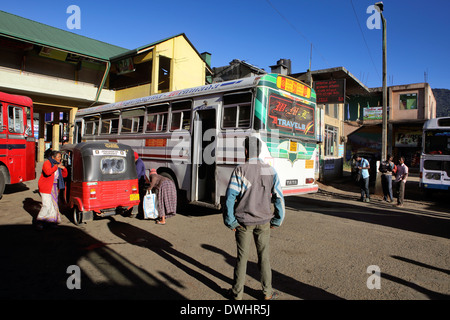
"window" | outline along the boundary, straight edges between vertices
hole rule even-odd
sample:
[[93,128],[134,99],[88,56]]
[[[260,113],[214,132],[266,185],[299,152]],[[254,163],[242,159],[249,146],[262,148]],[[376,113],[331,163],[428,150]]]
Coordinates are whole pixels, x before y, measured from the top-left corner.
[[100,115],[92,115],[94,116],[85,117],[84,120],[84,134],[87,135],[97,135],[98,133],[98,122],[100,118]]
[[103,134],[116,134],[118,133],[119,121],[119,113],[117,110],[116,112],[108,113],[102,115],[101,124],[101,129],[100,133]]
[[413,93],[409,94],[400,94],[400,103],[399,108],[400,110],[404,110],[417,109],[417,93]]
[[9,132],[14,133],[22,133],[24,132],[23,109],[19,107],[12,106],[10,105],[8,109],[8,118]]
[[125,158],[117,157],[103,157],[101,160],[101,170],[103,174],[119,174],[124,172],[126,167],[125,164],[126,160]]
[[338,128],[329,125],[325,125],[325,146],[324,144],[325,151],[324,149],[325,156],[333,156],[336,154],[337,150],[336,151],[337,146],[338,136]]
[[163,105],[159,105],[149,106],[147,109],[147,119],[146,132],[157,132],[166,131],[167,127],[168,104],[161,104]]
[[179,102],[176,102],[172,103],[172,115],[170,129],[171,131],[178,130],[189,130],[190,128],[191,107],[192,105],[191,101],[183,101]]
[[251,92],[242,92],[224,95],[223,100],[223,111],[222,128],[246,128],[250,127],[251,111],[251,106],[252,96]]
[[132,109],[134,110],[130,110],[122,112],[122,116],[121,133],[133,133],[142,132],[143,127],[144,123],[145,109]]

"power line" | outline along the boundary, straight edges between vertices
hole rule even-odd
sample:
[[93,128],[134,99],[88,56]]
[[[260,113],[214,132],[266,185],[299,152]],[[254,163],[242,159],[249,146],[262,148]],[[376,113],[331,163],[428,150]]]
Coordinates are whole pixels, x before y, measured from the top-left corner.
[[265,1],[276,11],[278,15],[290,25],[296,33],[297,33],[302,37],[316,50],[327,65],[329,67],[330,65],[320,52],[314,45],[301,31],[297,29],[295,25],[290,22],[272,3],[268,0]]
[[354,1],[350,0],[351,5],[360,30],[365,44],[368,51],[369,56],[371,60],[375,70],[380,80],[381,80],[381,77],[376,67],[370,51],[369,47],[367,43],[362,29],[357,15],[356,11],[354,7],[353,2]]

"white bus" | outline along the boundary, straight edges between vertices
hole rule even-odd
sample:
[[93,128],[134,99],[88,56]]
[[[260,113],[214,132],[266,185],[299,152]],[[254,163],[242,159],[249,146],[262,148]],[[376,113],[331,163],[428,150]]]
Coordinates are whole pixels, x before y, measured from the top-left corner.
[[449,190],[450,184],[450,117],[444,117],[427,120],[423,127],[422,149],[420,165],[420,187],[423,187],[424,189]]
[[318,135],[316,97],[314,90],[296,79],[276,74],[267,74],[262,76],[246,78],[175,91],[79,110],[76,115],[74,136],[76,142],[100,140],[129,144],[144,162],[147,170],[156,169],[158,173],[170,177],[189,202],[214,206],[218,209],[225,194],[231,173],[236,165],[245,161],[243,143],[244,137],[251,135],[259,137],[263,143],[263,150],[260,157],[275,168],[280,178],[284,195],[290,195],[317,192],[318,188],[315,179],[315,169],[318,152]]

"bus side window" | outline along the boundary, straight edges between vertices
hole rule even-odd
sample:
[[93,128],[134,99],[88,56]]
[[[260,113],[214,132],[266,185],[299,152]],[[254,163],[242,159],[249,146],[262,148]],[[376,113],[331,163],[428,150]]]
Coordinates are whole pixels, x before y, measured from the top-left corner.
[[223,100],[223,111],[222,128],[246,128],[250,127],[251,111],[251,102],[252,96],[251,92],[240,92],[227,95],[224,95]]
[[162,104],[164,105],[159,105],[149,106],[147,109],[147,119],[146,132],[153,132],[157,131],[158,132],[165,131],[167,130],[167,126],[168,104]]
[[84,120],[85,125],[84,128],[84,134],[87,135],[96,135],[98,132],[98,125],[99,115],[93,115],[95,116],[85,117]]
[[182,101],[178,102],[173,102],[171,112],[172,110],[172,115],[170,129],[171,131],[178,130],[190,130],[190,120],[192,104],[192,101]]
[[134,133],[141,132],[143,127],[145,111],[144,109],[135,109],[133,110],[123,111],[121,117],[122,117],[121,132],[122,133]]
[[111,113],[107,113],[102,115],[101,125],[101,129],[100,133],[103,134],[116,134],[118,133],[119,121],[119,112],[113,112]]

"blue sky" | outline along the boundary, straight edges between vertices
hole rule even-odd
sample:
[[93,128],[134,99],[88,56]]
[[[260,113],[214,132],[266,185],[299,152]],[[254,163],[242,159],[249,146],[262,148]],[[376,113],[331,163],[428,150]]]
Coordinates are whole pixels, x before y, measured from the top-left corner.
[[[377,1],[357,0],[247,0],[206,1],[202,0],[90,1],[79,0],[61,1],[32,1],[3,2],[0,9],[36,21],[92,38],[130,49],[182,33],[186,35],[199,52],[209,51],[212,55],[212,67],[226,66],[234,59],[242,59],[267,71],[281,58],[292,59],[292,73],[305,72],[309,66],[311,43],[313,47],[311,65],[313,70],[343,66],[369,87],[380,87],[382,83],[382,29],[369,29],[365,23],[372,15],[365,10]],[[425,74],[432,88],[450,88],[450,35],[450,0],[385,0],[384,5],[384,15],[387,21],[388,85],[395,85],[424,82]],[[69,5],[77,5],[81,11],[81,29],[68,30],[66,23],[71,14],[66,12]]]

